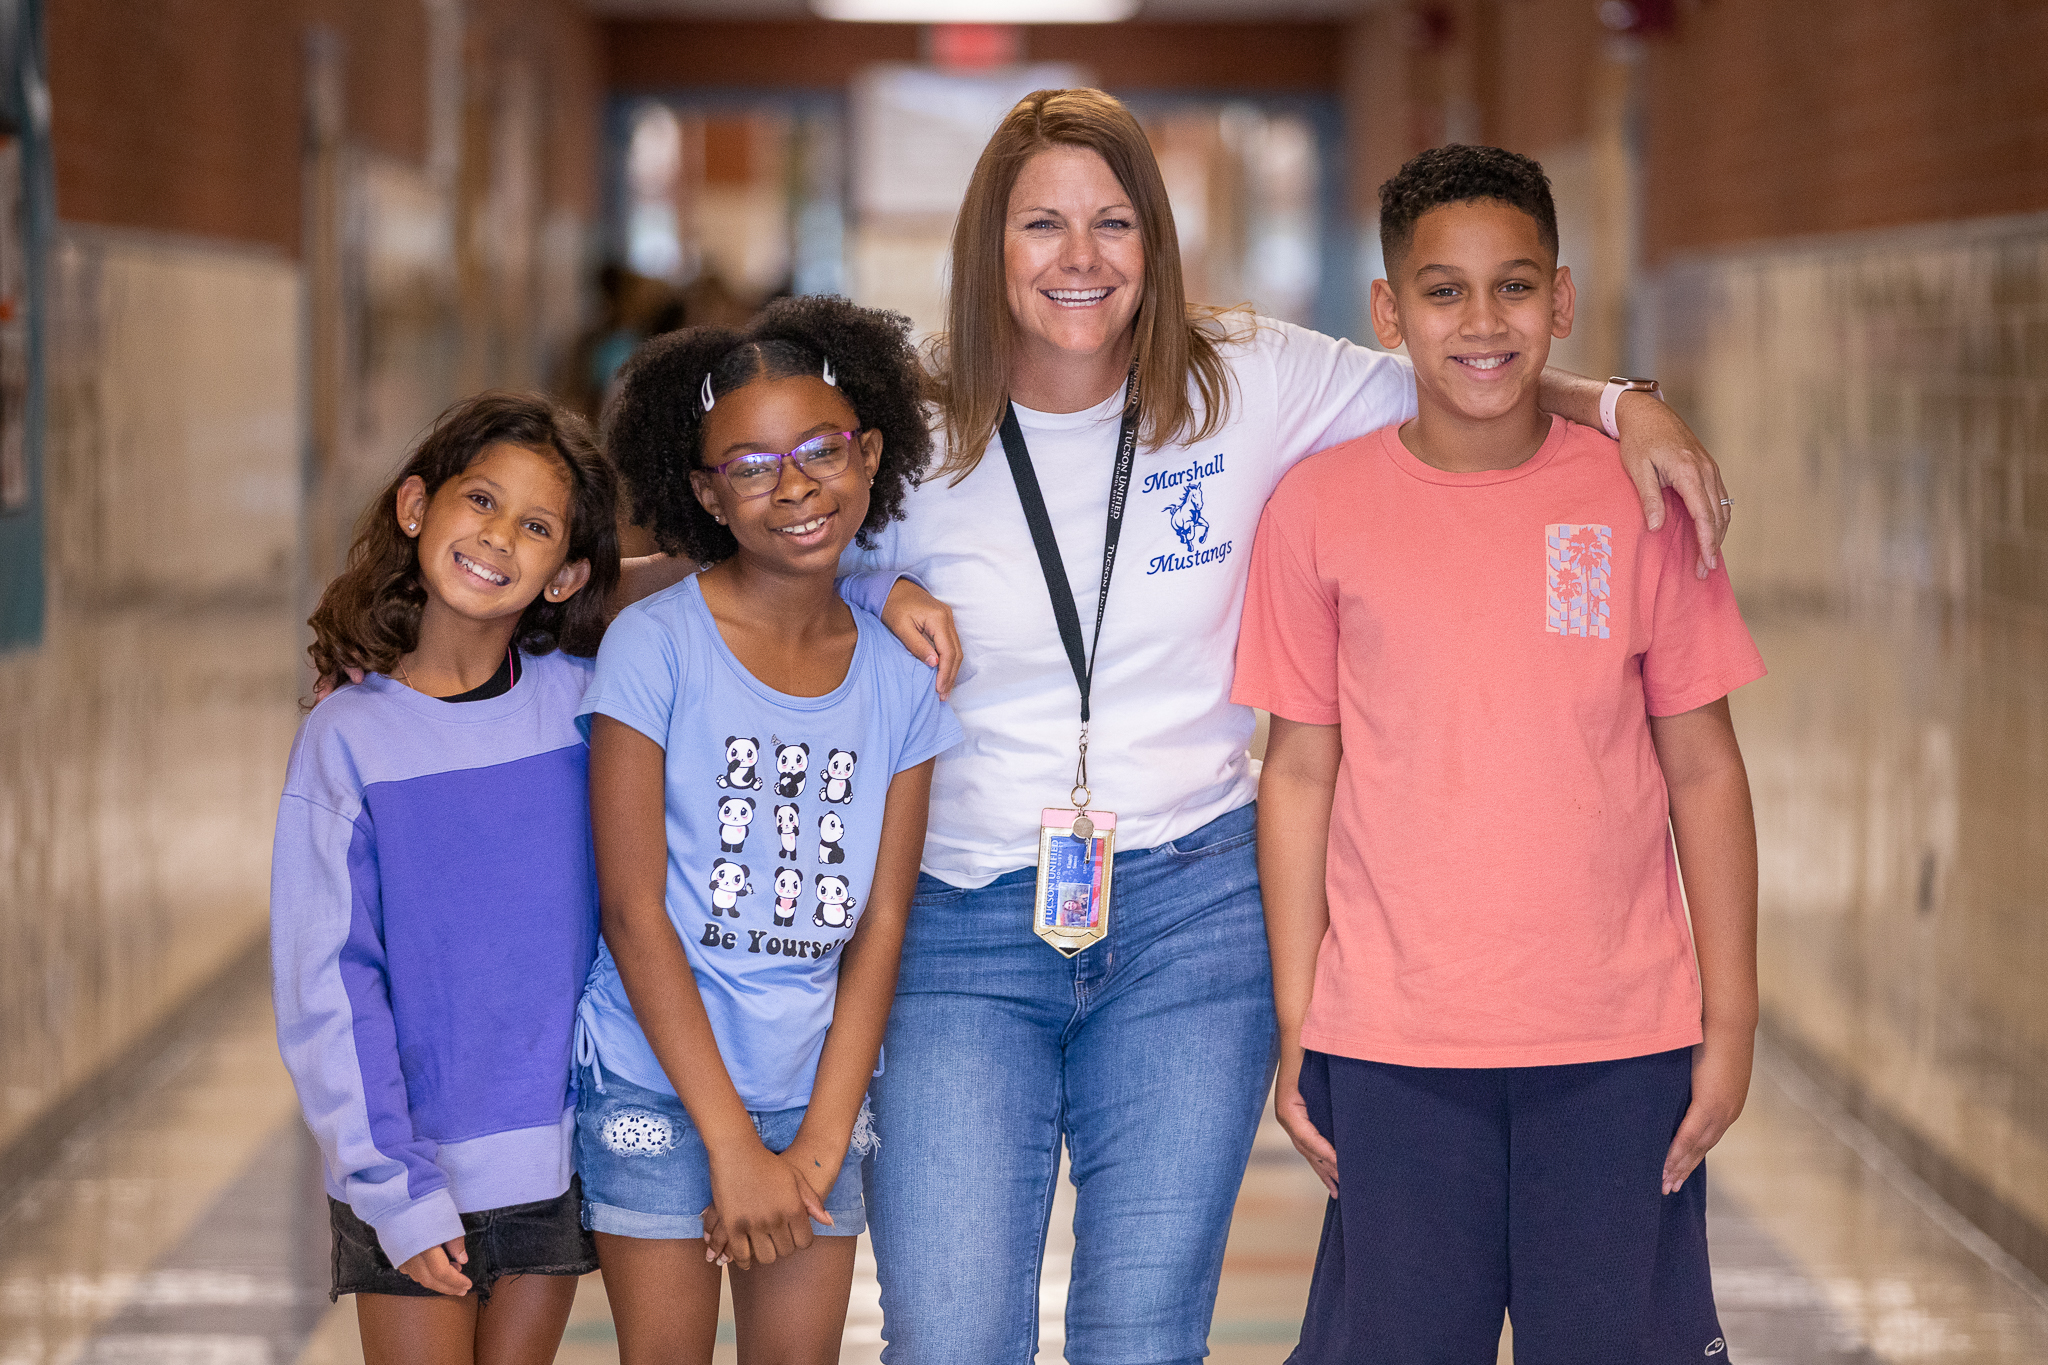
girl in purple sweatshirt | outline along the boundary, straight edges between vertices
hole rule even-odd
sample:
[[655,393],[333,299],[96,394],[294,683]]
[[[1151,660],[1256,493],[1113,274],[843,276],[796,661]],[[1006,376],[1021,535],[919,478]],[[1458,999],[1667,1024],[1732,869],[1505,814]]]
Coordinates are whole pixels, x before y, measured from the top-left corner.
[[619,568],[616,476],[580,420],[536,396],[486,393],[445,412],[362,519],[347,564],[314,613],[312,659],[323,683],[339,689],[306,718],[292,752],[277,825],[272,884],[274,993],[280,1048],[323,1154],[334,1241],[334,1294],[355,1293],[367,1361],[508,1362],[552,1360],[581,1274],[596,1268],[572,1165],[571,1043],[576,1006],[598,941],[585,743],[575,723]]

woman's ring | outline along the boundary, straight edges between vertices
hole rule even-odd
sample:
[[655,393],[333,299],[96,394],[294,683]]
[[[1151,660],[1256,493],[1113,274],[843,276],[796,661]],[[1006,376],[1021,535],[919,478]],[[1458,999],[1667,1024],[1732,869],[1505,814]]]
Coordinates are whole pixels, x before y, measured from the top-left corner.
[[1728,498],[1724,498],[1720,500],[1720,505],[1724,507],[1731,507],[1733,504],[1733,500]]

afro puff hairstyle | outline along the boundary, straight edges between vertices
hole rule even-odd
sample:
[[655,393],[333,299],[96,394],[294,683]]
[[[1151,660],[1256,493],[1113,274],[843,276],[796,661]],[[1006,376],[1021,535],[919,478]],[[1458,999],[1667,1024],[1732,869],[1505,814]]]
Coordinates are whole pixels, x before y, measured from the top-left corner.
[[1498,201],[1525,212],[1536,221],[1542,244],[1556,257],[1559,247],[1557,220],[1550,184],[1540,164],[1527,157],[1494,147],[1451,144],[1427,150],[1405,163],[1394,176],[1379,187],[1382,257],[1392,272],[1412,243],[1416,221],[1424,214],[1441,206],[1481,199]]
[[838,296],[799,296],[773,300],[742,329],[698,327],[662,335],[644,344],[625,366],[605,423],[606,446],[630,488],[632,520],[650,529],[661,551],[705,565],[722,561],[737,552],[736,538],[699,504],[689,477],[700,465],[705,415],[700,396],[707,378],[717,398],[757,380],[820,374],[827,360],[862,429],[879,430],[884,445],[858,542],[870,546],[873,532],[901,517],[904,498],[927,467],[933,444],[923,405],[924,372],[910,340],[910,321],[901,314],[859,307]]

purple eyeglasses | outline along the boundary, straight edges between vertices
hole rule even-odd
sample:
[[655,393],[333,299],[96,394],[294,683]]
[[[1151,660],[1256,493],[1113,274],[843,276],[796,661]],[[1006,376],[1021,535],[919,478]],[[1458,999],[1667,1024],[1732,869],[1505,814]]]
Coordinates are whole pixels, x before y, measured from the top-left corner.
[[742,498],[766,497],[780,485],[782,462],[791,461],[806,475],[817,480],[833,477],[844,470],[859,433],[850,430],[823,434],[806,441],[787,453],[759,451],[747,453],[708,469],[722,475]]

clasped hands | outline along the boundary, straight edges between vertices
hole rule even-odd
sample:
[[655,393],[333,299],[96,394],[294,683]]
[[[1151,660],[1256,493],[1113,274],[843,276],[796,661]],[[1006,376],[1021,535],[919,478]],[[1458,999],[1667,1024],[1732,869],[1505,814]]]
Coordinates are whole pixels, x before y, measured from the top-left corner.
[[808,1142],[802,1134],[782,1153],[774,1153],[758,1142],[736,1146],[734,1150],[711,1157],[713,1201],[703,1212],[705,1260],[745,1270],[775,1262],[810,1246],[814,1238],[813,1221],[831,1226],[834,1221],[822,1202],[837,1179],[844,1160],[846,1143],[842,1142],[834,1153],[824,1144]]

